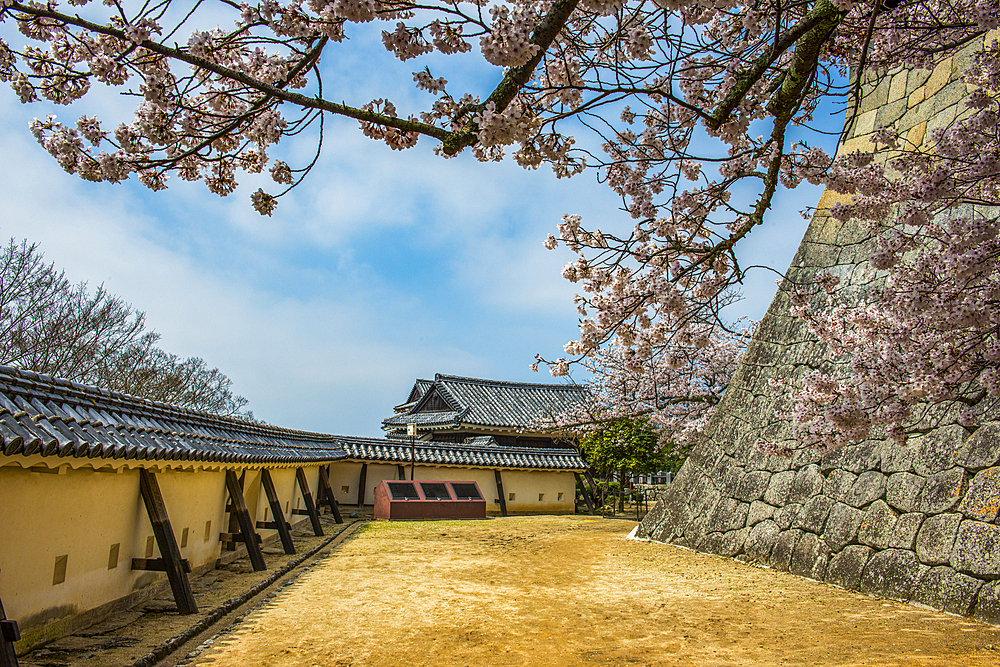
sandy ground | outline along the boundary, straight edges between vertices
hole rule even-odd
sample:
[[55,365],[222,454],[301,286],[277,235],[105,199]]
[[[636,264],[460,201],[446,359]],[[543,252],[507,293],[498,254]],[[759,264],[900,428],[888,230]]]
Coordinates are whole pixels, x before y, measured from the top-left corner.
[[366,525],[345,543],[193,659],[194,663],[214,667],[387,666],[526,665],[846,665],[1000,666],[1000,629],[899,603],[875,599],[778,572],[660,544],[625,540],[633,522],[579,517],[530,517],[458,522],[398,523],[379,522]]
[[[19,658],[20,667],[122,667],[130,664],[156,647],[162,642],[189,628],[227,600],[245,592],[297,557],[284,554],[279,543],[264,548],[264,555],[268,570],[254,573],[246,556],[191,580],[191,584],[199,610],[197,614],[179,615],[169,589],[165,589],[162,596],[115,615],[106,621],[54,641]],[[238,610],[222,619],[217,627],[211,628],[204,634],[209,637],[257,604],[284,582],[314,563],[329,551],[323,550],[284,577]],[[298,524],[293,532],[293,540],[300,555],[323,543],[327,537],[314,537],[307,520]],[[351,531],[357,527],[350,518],[346,524],[335,524],[331,515],[324,515],[321,519],[326,536],[337,535],[343,530]],[[181,659],[201,641],[200,637],[158,664],[165,667]]]

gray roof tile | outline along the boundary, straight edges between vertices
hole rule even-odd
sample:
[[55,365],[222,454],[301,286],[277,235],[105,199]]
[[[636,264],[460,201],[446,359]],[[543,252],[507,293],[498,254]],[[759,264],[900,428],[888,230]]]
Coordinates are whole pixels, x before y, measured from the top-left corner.
[[[559,413],[580,403],[586,398],[588,391],[585,386],[566,384],[516,383],[437,374],[433,383],[424,389],[420,399],[407,413],[395,415],[383,420],[384,428],[391,428],[410,423],[428,426],[442,425],[457,420],[468,425],[516,428],[529,428],[545,416]],[[425,410],[434,394],[456,409],[446,412]],[[419,379],[417,384],[428,382]]]
[[[346,459],[402,463],[409,462],[409,443],[392,440],[339,436],[286,429],[243,419],[208,414],[144,400],[0,365],[0,454],[151,460],[179,460],[233,463],[319,463]],[[417,442],[417,462],[459,465],[537,469],[583,470],[586,466],[574,449],[520,449],[508,453],[491,438],[474,438],[468,443]]]

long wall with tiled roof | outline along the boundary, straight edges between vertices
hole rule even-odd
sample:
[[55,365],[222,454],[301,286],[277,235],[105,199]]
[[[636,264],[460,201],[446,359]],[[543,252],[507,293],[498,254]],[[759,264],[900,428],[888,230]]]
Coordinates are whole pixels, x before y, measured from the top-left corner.
[[[289,521],[300,520],[309,497],[318,500],[321,476],[329,479],[329,494],[337,501],[352,505],[373,503],[372,490],[381,480],[410,477],[411,450],[417,479],[477,481],[492,512],[572,512],[575,507],[575,475],[587,466],[574,449],[509,448],[487,436],[467,442],[419,442],[343,436],[292,430],[238,418],[212,415],[140,399],[0,365],[0,506],[10,509],[0,527],[0,597],[8,617],[19,621],[23,634],[22,649],[60,635],[163,587],[164,573],[132,568],[134,559],[162,558],[160,538],[156,538],[139,489],[143,475],[159,488],[181,557],[195,573],[210,568],[236,543],[228,542],[231,503],[227,499],[227,474],[239,476],[251,527],[264,522],[272,527],[256,529],[266,542],[279,538],[273,519],[279,512]],[[265,498],[265,476],[274,486],[277,506]]]

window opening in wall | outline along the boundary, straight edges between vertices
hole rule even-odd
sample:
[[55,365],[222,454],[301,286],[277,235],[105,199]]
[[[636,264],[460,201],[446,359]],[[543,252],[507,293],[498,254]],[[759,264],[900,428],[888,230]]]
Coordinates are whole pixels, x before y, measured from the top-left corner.
[[211,527],[212,523],[210,520],[205,522],[204,541],[207,542],[211,539]]
[[188,542],[189,528],[185,527],[182,532],[181,542],[180,547],[183,548],[187,546]]
[[295,508],[295,509],[299,509],[301,499],[298,497],[296,497]]
[[56,557],[54,566],[53,577],[53,585],[57,585],[65,582],[67,565],[68,555],[61,555]]
[[557,495],[557,501],[562,501],[564,497],[564,493],[563,492],[559,492]]
[[265,508],[264,522],[269,521],[269,508]]
[[350,487],[348,486],[342,486],[341,492],[343,493],[341,494],[348,494],[350,489]]
[[154,544],[154,536],[148,536],[146,541],[145,550],[145,558],[152,558],[153,554]]
[[539,493],[538,495],[538,499],[539,501],[543,501],[544,499],[544,493]]
[[515,499],[516,494],[512,492],[508,494],[508,501],[514,501]]
[[117,568],[118,564],[120,548],[120,543],[116,543],[111,545],[109,553],[108,566],[107,570],[112,570]]
[[289,501],[286,501],[285,506],[285,514],[288,514],[289,510]]

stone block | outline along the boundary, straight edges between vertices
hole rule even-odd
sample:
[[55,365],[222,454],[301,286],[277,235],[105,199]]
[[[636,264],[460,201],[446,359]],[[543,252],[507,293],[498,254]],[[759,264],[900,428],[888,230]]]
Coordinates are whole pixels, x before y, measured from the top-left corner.
[[691,509],[687,502],[689,490],[696,485],[697,479],[701,474],[694,466],[684,465],[673,482],[653,509],[640,524],[640,532],[652,539],[667,542],[682,534],[692,517]]
[[735,497],[743,501],[748,502],[759,501],[764,495],[772,476],[771,472],[763,471],[753,471],[745,474],[740,480],[735,492]]
[[983,583],[983,581],[955,572],[952,568],[941,566],[932,568],[925,572],[914,588],[912,600],[936,609],[966,617],[971,614],[976,601],[977,594]]
[[948,563],[951,556],[960,522],[963,517],[959,514],[942,514],[927,518],[922,524],[917,536],[915,547],[919,560],[925,564],[936,565]]
[[801,512],[802,506],[797,504],[789,504],[777,509],[774,516],[774,520],[782,530],[788,530]]
[[848,494],[845,500],[846,503],[855,507],[864,507],[885,495],[886,477],[881,473],[873,470],[869,470],[861,473],[856,480]]
[[749,562],[767,564],[771,562],[771,553],[777,541],[780,530],[775,522],[770,520],[764,520],[750,529],[745,541],[744,552]]
[[714,486],[707,476],[703,476],[699,484],[692,486],[691,490],[687,495],[692,514],[696,517],[705,515],[711,512],[721,498],[721,494]]
[[747,518],[747,526],[753,526],[762,521],[772,518],[778,509],[761,501],[753,501],[749,507]]
[[888,127],[894,125],[904,114],[908,108],[908,103],[906,99],[900,99],[888,103],[877,110],[876,123],[877,126],[884,126]]
[[897,519],[897,514],[882,500],[873,502],[866,511],[858,532],[858,541],[879,550],[888,548],[888,544]]
[[811,464],[800,468],[795,474],[790,487],[788,501],[792,503],[804,503],[822,490],[825,480],[819,469],[819,465]]
[[987,422],[980,426],[963,444],[958,453],[956,459],[957,464],[974,471],[997,465],[1000,461],[1000,422]]
[[705,535],[709,532],[708,527],[710,515],[702,513],[694,513],[694,517],[686,527],[683,536],[687,544],[695,548],[699,545]]
[[730,497],[734,496],[737,488],[740,482],[745,475],[744,469],[738,465],[735,459],[727,455],[723,455],[719,460],[711,475],[721,495]]
[[914,459],[914,470],[917,474],[928,476],[947,470],[955,466],[957,452],[964,446],[966,432],[959,424],[939,428],[919,438]]
[[797,449],[791,460],[789,467],[793,469],[797,469],[803,466],[819,462],[821,457],[814,449],[810,448]]
[[925,93],[928,98],[932,97],[950,81],[952,76],[952,62],[951,58],[946,58],[936,63],[934,69],[924,85],[925,89]]
[[788,503],[789,495],[796,472],[792,471],[785,471],[783,472],[774,474],[771,478],[768,486],[763,497],[764,501],[769,504],[780,507]]
[[905,472],[898,472],[889,476],[886,485],[886,501],[892,507],[902,512],[914,512],[920,507],[920,495],[926,483],[925,478]]
[[895,73],[891,80],[889,88],[888,101],[892,102],[905,97],[906,93],[906,81],[907,77],[905,71]]
[[823,537],[826,543],[833,552],[838,552],[856,539],[858,529],[864,516],[864,512],[844,503],[837,503],[830,509],[823,533]]
[[732,498],[722,497],[716,505],[712,512],[706,525],[706,531],[710,533],[715,532],[725,532],[734,528],[729,524],[739,503],[740,502]]
[[961,81],[953,81],[946,85],[934,95],[932,110],[935,114],[948,107],[961,104],[968,98],[968,94],[965,83]]
[[823,580],[830,555],[830,551],[826,544],[815,535],[807,532],[797,542],[792,555],[789,571],[797,575],[821,581]]
[[910,128],[906,135],[906,139],[914,146],[919,148],[923,144],[926,133],[927,124],[926,121],[919,123]]
[[910,600],[915,585],[927,567],[921,565],[912,551],[893,549],[888,549],[876,553],[870,558],[862,573],[859,589],[862,593],[904,601]]
[[969,518],[985,522],[991,522],[995,520],[1000,510],[1000,467],[991,467],[983,470],[976,474],[969,483],[969,487],[959,507],[959,512]]
[[[761,469],[774,473],[786,471],[797,466],[793,466],[793,457],[775,455],[769,454],[765,463]],[[782,440],[790,434],[790,428],[788,429],[782,429]],[[794,439],[788,444],[795,444]],[[818,460],[819,456],[815,456],[815,459]],[[784,425],[789,425],[785,421]]]
[[863,570],[874,551],[870,548],[862,545],[850,545],[834,556],[827,569],[826,582],[852,590],[858,590]]
[[1000,581],[995,583],[987,584],[980,589],[975,609],[973,613],[973,617],[980,622],[996,625],[1000,625]]
[[830,471],[824,484],[823,494],[828,497],[834,500],[843,502],[846,498],[857,478],[857,475],[840,469],[836,469]]
[[791,563],[792,557],[796,544],[803,533],[799,530],[787,530],[780,533],[777,537],[771,553],[771,565],[776,569],[784,571],[788,571]]
[[913,107],[919,104],[924,101],[925,97],[925,89],[921,86],[915,90],[909,95],[908,100],[908,107]]
[[950,561],[951,565],[958,571],[988,580],[1000,579],[1000,526],[971,520],[963,520],[959,527]]
[[946,512],[958,506],[965,492],[967,484],[967,474],[964,468],[958,466],[928,477],[921,494],[919,511],[929,514],[934,514]]
[[718,445],[708,440],[702,440],[699,444],[695,446],[685,463],[686,466],[691,465],[696,467],[706,473],[712,472],[721,458],[725,453]]
[[734,530],[723,533],[713,532],[705,536],[698,545],[697,550],[725,557],[732,557],[742,551],[748,530],[742,529],[740,530]]
[[913,463],[917,447],[913,444],[897,445],[888,439],[879,444],[880,468],[884,474],[889,475],[899,472],[911,472],[913,468]]
[[793,524],[794,528],[799,528],[817,534],[822,532],[828,514],[834,502],[821,494],[810,499],[802,508]]
[[824,456],[820,463],[821,472],[827,473],[832,470],[839,468],[857,474],[870,470],[878,469],[881,462],[881,452],[875,441],[866,441],[860,443],[843,447]]
[[916,536],[921,527],[926,515],[918,512],[902,514],[898,517],[894,527],[890,534],[888,548],[915,549]]

